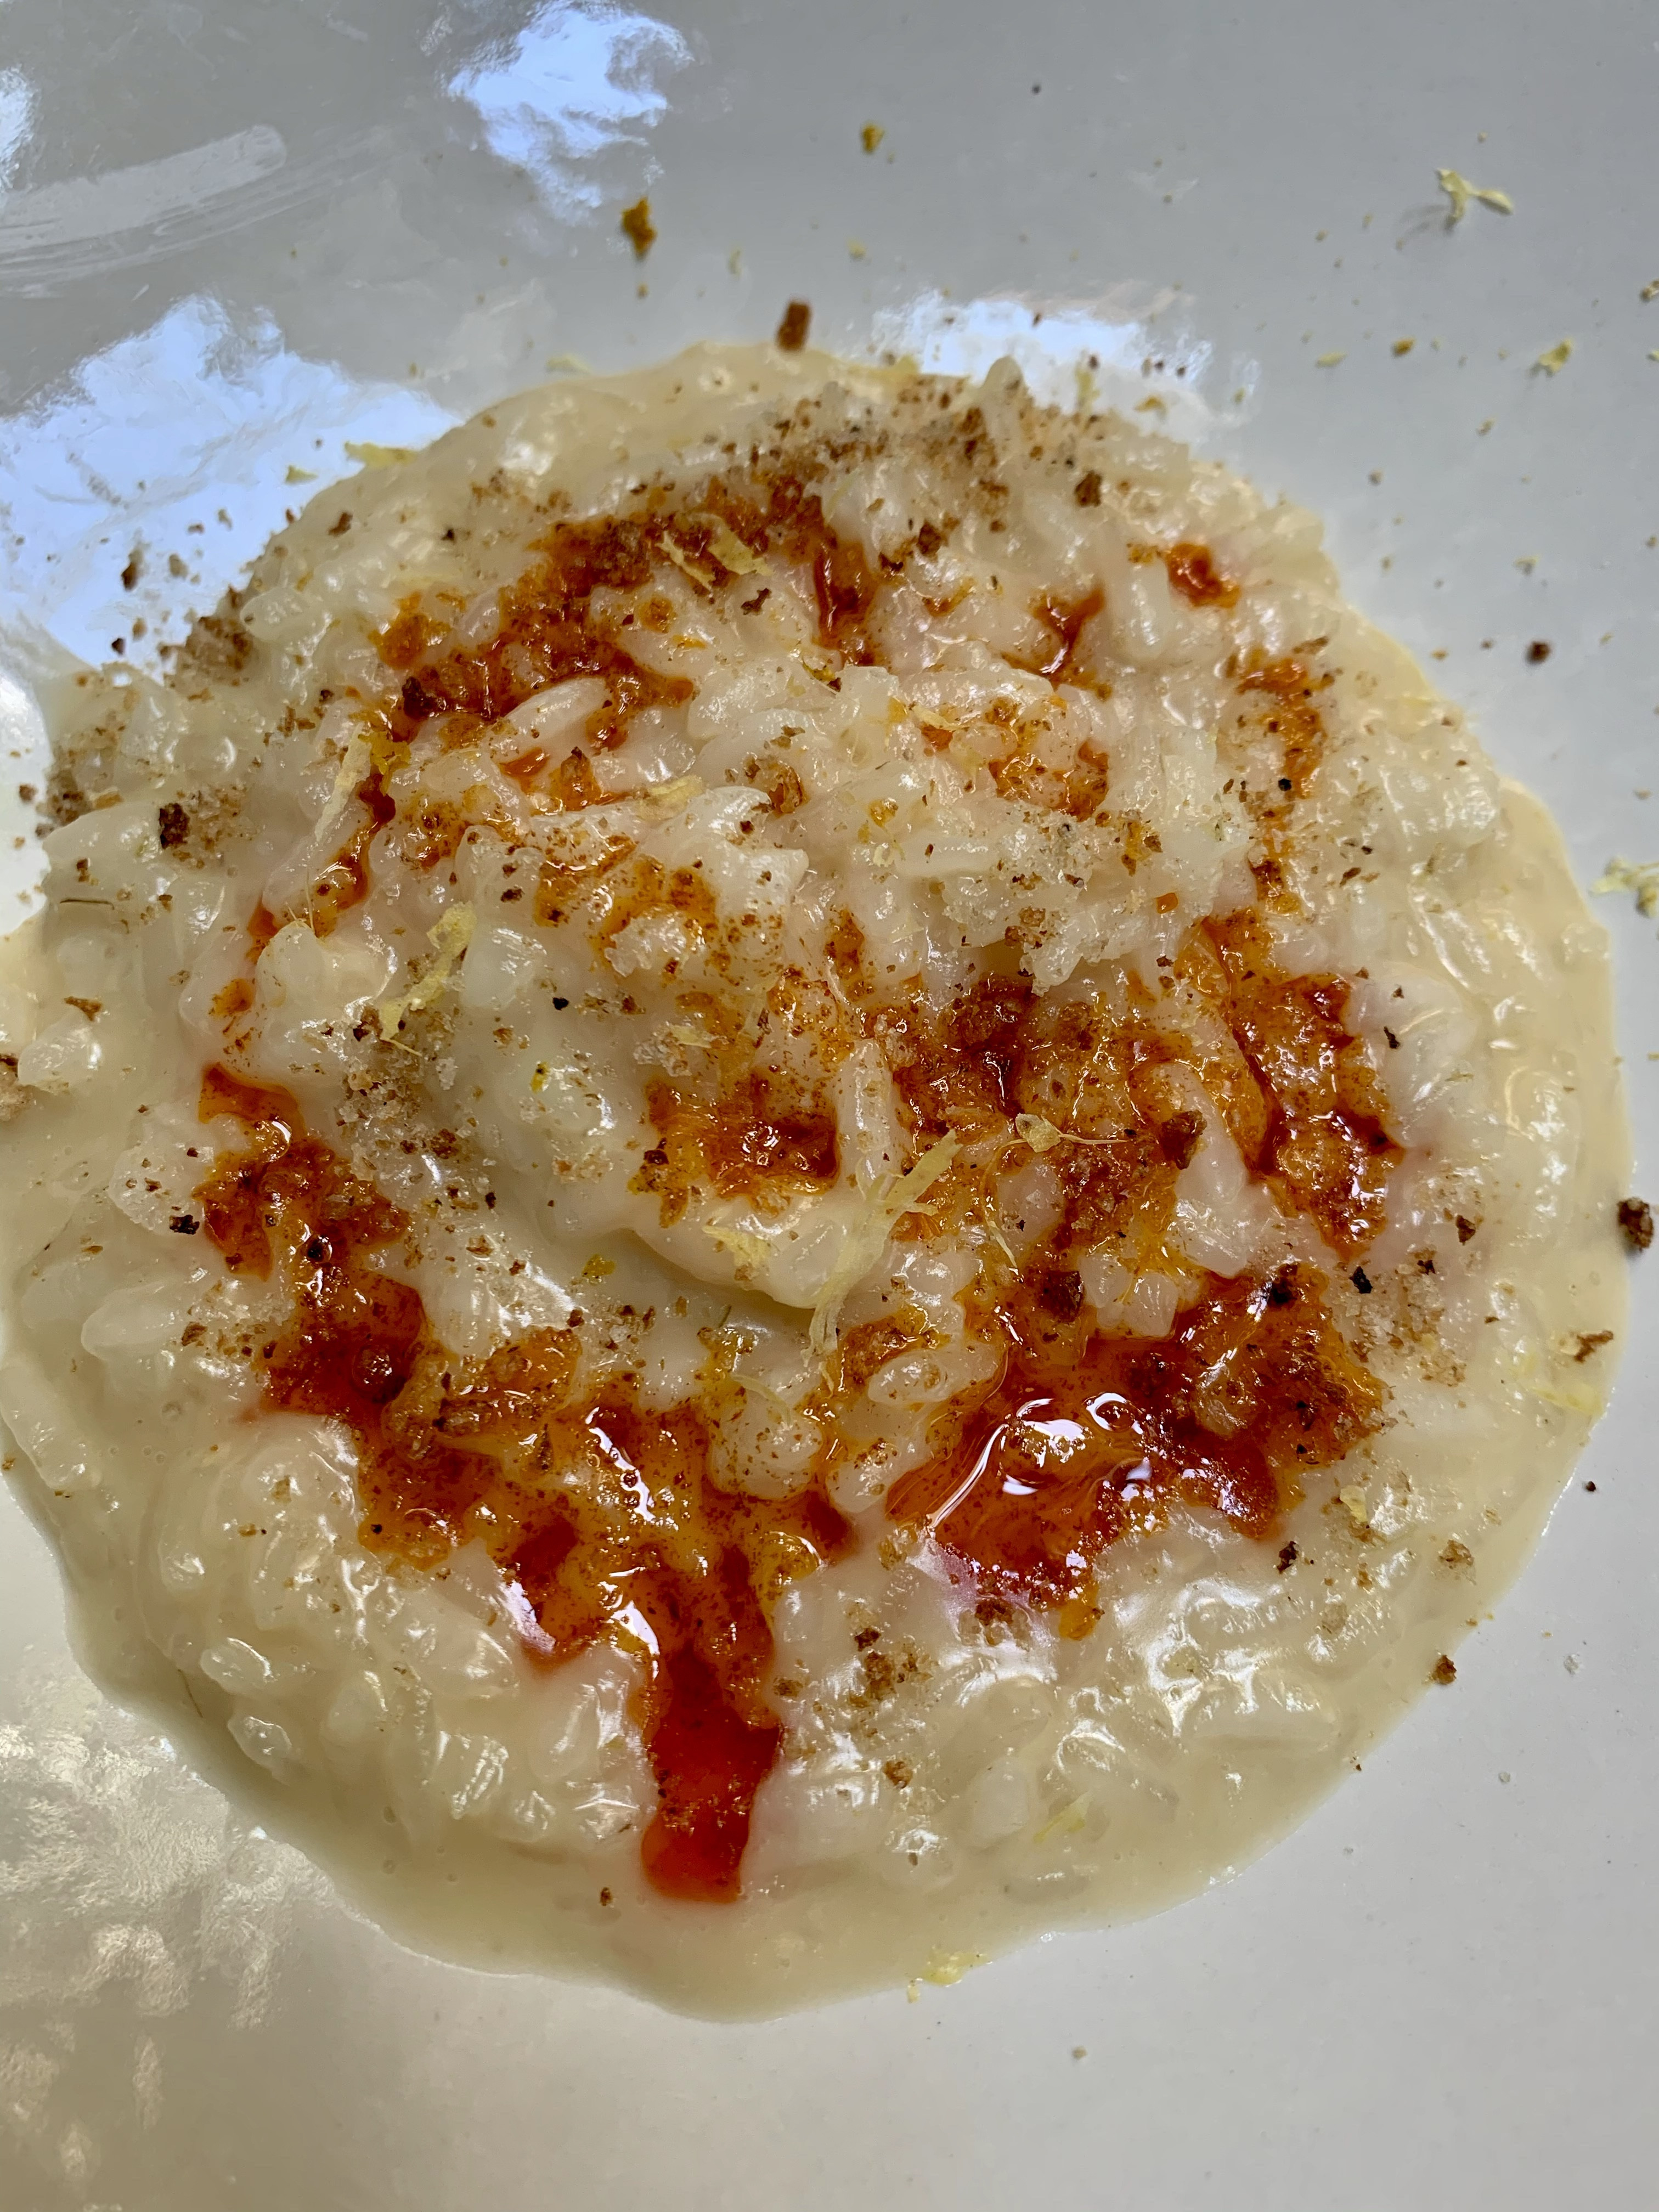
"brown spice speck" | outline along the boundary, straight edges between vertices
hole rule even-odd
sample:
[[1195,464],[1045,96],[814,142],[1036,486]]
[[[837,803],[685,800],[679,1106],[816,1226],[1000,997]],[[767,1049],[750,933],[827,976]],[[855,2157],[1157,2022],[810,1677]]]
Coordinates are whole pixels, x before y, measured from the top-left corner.
[[1530,665],[1540,665],[1551,657],[1553,647],[1547,641],[1534,640],[1527,647],[1525,659]]
[[645,258],[658,234],[652,223],[648,196],[642,196],[640,199],[623,210],[619,227],[630,241],[636,258],[641,260]]
[[158,833],[160,843],[164,849],[172,849],[182,844],[188,836],[190,825],[188,814],[184,806],[177,802],[166,802],[158,810]]
[[1634,1251],[1645,1251],[1651,1246],[1655,1234],[1651,1206],[1642,1199],[1632,1197],[1620,1201],[1617,1211],[1617,1223],[1630,1249]]
[[1590,1333],[1578,1333],[1577,1340],[1577,1347],[1573,1356],[1575,1364],[1583,1364],[1604,1345],[1613,1340],[1613,1332],[1607,1330]]
[[1456,1678],[1456,1668],[1455,1663],[1449,1655],[1443,1653],[1437,1659],[1431,1671],[1429,1679],[1437,1686],[1449,1686]]
[[1102,479],[1098,472],[1091,470],[1080,476],[1073,489],[1074,501],[1080,507],[1097,507],[1101,504]]
[[811,311],[809,302],[793,299],[787,304],[775,333],[775,342],[781,350],[793,351],[801,349],[805,343],[810,325]]

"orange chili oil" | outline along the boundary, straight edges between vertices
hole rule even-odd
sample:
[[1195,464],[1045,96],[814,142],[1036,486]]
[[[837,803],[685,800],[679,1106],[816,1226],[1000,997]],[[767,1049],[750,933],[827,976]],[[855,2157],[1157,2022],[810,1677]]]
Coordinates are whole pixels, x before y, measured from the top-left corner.
[[1085,1635],[1097,1615],[1090,1596],[1094,1561],[1109,1545],[1177,1498],[1216,1510],[1250,1537],[1266,1537],[1307,1473],[1337,1460],[1377,1427],[1382,1394],[1331,1322],[1315,1270],[1288,1266],[1270,1281],[1208,1278],[1202,1296],[1163,1340],[1101,1335],[1081,1321],[1082,1293],[1074,1273],[1043,1269],[1002,1310],[1009,1350],[1002,1378],[975,1403],[957,1400],[936,1433],[935,1456],[895,1483],[886,1499],[890,1518],[931,1534],[956,1574],[981,1591],[1056,1613],[1062,1633]]
[[1210,550],[1201,544],[1184,540],[1169,548],[1162,556],[1171,587],[1194,606],[1215,605],[1228,610],[1237,604],[1240,586],[1217,572]]
[[1249,1112],[1234,1115],[1232,1131],[1248,1164],[1268,1180],[1292,1206],[1314,1217],[1332,1248],[1344,1259],[1358,1258],[1384,1225],[1388,1180],[1404,1154],[1385,1127],[1382,1089],[1360,1043],[1345,1024],[1349,984],[1334,975],[1287,976],[1272,962],[1270,935],[1255,914],[1246,909],[1202,925],[1183,948],[1182,969],[1218,1005],[1255,1084]]
[[236,1119],[246,1139],[198,1191],[206,1231],[233,1271],[283,1281],[294,1300],[289,1321],[269,1340],[244,1347],[260,1373],[267,1406],[339,1420],[355,1437],[364,1542],[419,1568],[435,1566],[456,1543],[482,1540],[522,1601],[521,1627],[532,1657],[563,1661],[612,1632],[644,1655],[647,1674],[635,1709],[659,1796],[640,1847],[646,1875],[665,1895],[716,1903],[737,1897],[756,1795],[777,1760],[783,1731],[766,1698],[773,1655],[768,1607],[789,1581],[847,1552],[851,1528],[817,1489],[781,1502],[723,1492],[710,1478],[708,1425],[694,1406],[644,1409],[626,1378],[586,1395],[575,1390],[580,1324],[537,1332],[482,1360],[456,1360],[433,1337],[419,1293],[374,1263],[407,1229],[406,1218],[305,1126],[293,1097],[214,1067],[204,1078],[202,1120]]

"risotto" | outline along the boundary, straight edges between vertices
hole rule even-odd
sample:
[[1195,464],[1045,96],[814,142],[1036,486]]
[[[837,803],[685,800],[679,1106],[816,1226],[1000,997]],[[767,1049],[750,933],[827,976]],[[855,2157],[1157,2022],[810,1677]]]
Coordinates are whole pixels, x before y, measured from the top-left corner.
[[1151,431],[1038,406],[1006,362],[977,386],[775,351],[702,348],[653,373],[533,392],[317,498],[153,682],[122,667],[41,678],[58,736],[46,912],[4,948],[0,1012],[9,1276],[1,1404],[19,1474],[64,1556],[88,1657],[106,1681],[151,1700],[399,1935],[469,1960],[605,1974],[698,2012],[755,2012],[967,1966],[1041,1929],[1146,1911],[1227,1874],[1307,1809],[1431,1680],[1531,1545],[1601,1401],[1624,1307],[1613,1218],[1624,1162],[1604,953],[1541,810],[1498,780],[1456,712],[1341,600],[1315,522]]

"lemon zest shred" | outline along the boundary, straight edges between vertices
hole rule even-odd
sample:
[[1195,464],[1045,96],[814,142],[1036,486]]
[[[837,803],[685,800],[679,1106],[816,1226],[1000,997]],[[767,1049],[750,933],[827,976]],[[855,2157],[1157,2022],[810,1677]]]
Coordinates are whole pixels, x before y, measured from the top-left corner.
[[407,447],[388,445],[369,441],[358,441],[347,440],[343,446],[346,457],[357,462],[365,468],[380,468],[392,466],[413,459],[419,449]]
[[1109,1147],[1112,1139],[1085,1137],[1060,1128],[1042,1115],[1023,1112],[1015,1117],[1016,1135],[1039,1155],[1062,1143]]
[[463,903],[448,907],[426,934],[438,957],[405,994],[378,1002],[376,1010],[383,1037],[394,1032],[409,1013],[421,1010],[434,1002],[446,988],[472,936],[476,924],[476,913],[471,905]]
[[1448,196],[1450,204],[1448,222],[1454,224],[1462,220],[1471,201],[1478,201],[1498,212],[1507,215],[1514,213],[1513,202],[1507,193],[1497,188],[1478,186],[1454,168],[1438,168],[1437,173],[1439,186]]
[[708,1233],[716,1248],[728,1253],[742,1266],[753,1269],[764,1267],[771,1249],[766,1237],[757,1233],[724,1226],[710,1226]]
[[969,1972],[988,1962],[988,1954],[972,1951],[952,1952],[936,1948],[931,1954],[920,1978],[939,1986],[951,1986],[961,1981]]
[[826,1279],[813,1309],[808,1339],[814,1352],[823,1357],[835,1346],[840,1313],[848,1295],[879,1258],[893,1225],[948,1172],[960,1149],[959,1139],[949,1133],[922,1153],[904,1175],[883,1176],[872,1187],[863,1214],[849,1228],[840,1255]]
[[686,520],[707,526],[708,538],[708,550],[732,575],[745,575],[763,568],[764,563],[721,518],[703,509],[689,514]]
[[1086,1794],[1075,1798],[1058,1811],[1035,1835],[1034,1841],[1040,1845],[1056,1838],[1077,1832],[1085,1826],[1091,1801]]

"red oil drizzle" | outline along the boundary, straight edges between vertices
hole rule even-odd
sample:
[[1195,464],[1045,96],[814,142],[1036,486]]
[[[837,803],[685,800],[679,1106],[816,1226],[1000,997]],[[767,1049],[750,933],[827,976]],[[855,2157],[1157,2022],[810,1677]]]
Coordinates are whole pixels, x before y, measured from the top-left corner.
[[1073,665],[1083,628],[1105,605],[1103,588],[1097,586],[1076,601],[1065,603],[1046,594],[1037,601],[1033,610],[1038,619],[1053,633],[1056,644],[1045,658],[1030,665],[1055,685],[1073,680]]
[[309,887],[306,917],[313,934],[320,939],[331,934],[343,914],[363,901],[370,888],[368,854],[372,838],[396,816],[395,804],[383,788],[379,771],[372,771],[354,793],[367,811],[368,819],[360,823],[336,856],[322,869]]
[[1233,1129],[1249,1165],[1279,1187],[1291,1204],[1315,1218],[1333,1249],[1344,1259],[1358,1258],[1385,1224],[1388,1180],[1405,1153],[1385,1127],[1381,1088],[1358,1040],[1344,1024],[1350,985],[1335,975],[1287,976],[1272,962],[1270,937],[1257,916],[1248,909],[1206,924],[1182,959],[1188,974],[1206,977],[1258,1090],[1266,1116],[1256,1127]]
[[324,939],[331,934],[342,915],[366,898],[370,888],[368,851],[375,835],[396,817],[396,805],[384,789],[379,769],[372,769],[353,794],[367,812],[339,849],[307,885],[303,905],[278,915],[260,900],[247,924],[249,957],[255,961],[286,923],[302,916],[316,938]]
[[1210,549],[1200,543],[1182,540],[1164,551],[1162,556],[1171,586],[1194,606],[1215,605],[1227,610],[1237,605],[1239,596],[1239,585],[1222,576],[1215,568]]
[[714,1903],[737,1898],[757,1793],[777,1761],[784,1732],[767,1698],[774,1653],[767,1609],[787,1583],[851,1547],[851,1527],[817,1488],[779,1502],[724,1492],[711,1480],[708,1422],[692,1404],[647,1409],[628,1378],[586,1395],[575,1391],[580,1325],[537,1332],[477,1361],[453,1358],[433,1336],[418,1293],[372,1263],[404,1233],[408,1219],[305,1126],[293,1097],[214,1067],[204,1075],[199,1110],[204,1121],[234,1117],[246,1139],[198,1191],[207,1232],[234,1271],[283,1280],[293,1300],[289,1319],[270,1339],[242,1346],[259,1370],[267,1406],[337,1419],[356,1439],[364,1541],[422,1568],[437,1565],[456,1543],[479,1539],[525,1597],[532,1656],[562,1661],[613,1635],[645,1656],[647,1677],[635,1709],[659,1796],[640,1848],[646,1876],[665,1895]]
[[1163,1340],[1100,1335],[1076,1318],[1082,1305],[1049,1275],[1002,1310],[1010,1346],[1002,1378],[981,1397],[957,1401],[934,1434],[935,1456],[895,1483],[886,1499],[890,1518],[931,1534],[945,1557],[982,1592],[1057,1613],[1063,1632],[1085,1634],[1097,1614],[1091,1597],[1094,1562],[1108,1546],[1179,1498],[1214,1510],[1249,1536],[1265,1536],[1308,1472],[1336,1462],[1377,1426],[1382,1393],[1332,1325],[1314,1270],[1287,1267],[1271,1282],[1209,1279],[1204,1295]]
[[837,1178],[839,1162],[837,1122],[826,1098],[752,1069],[708,1103],[687,1096],[660,1078],[647,1085],[647,1109],[657,1139],[632,1187],[658,1194],[665,1224],[681,1218],[693,1194],[707,1182],[723,1198],[745,1197],[767,1212],[781,1212],[793,1195],[829,1188]]
[[607,698],[587,725],[590,739],[606,747],[623,743],[631,715],[648,707],[684,703],[696,689],[685,678],[659,674],[636,662],[605,626],[591,619],[590,598],[600,587],[636,591],[650,580],[659,538],[635,519],[604,518],[594,521],[557,524],[536,549],[544,557],[500,592],[501,623],[495,635],[480,647],[422,660],[434,631],[416,607],[406,605],[381,635],[381,658],[393,669],[409,669],[400,691],[398,736],[404,737],[435,715],[464,711],[493,722],[540,691],[580,677],[598,677],[606,684]]

